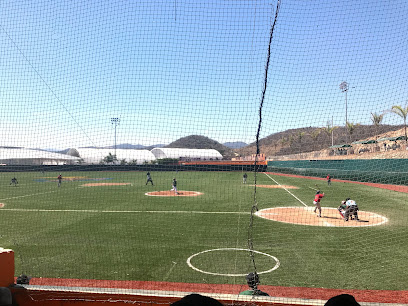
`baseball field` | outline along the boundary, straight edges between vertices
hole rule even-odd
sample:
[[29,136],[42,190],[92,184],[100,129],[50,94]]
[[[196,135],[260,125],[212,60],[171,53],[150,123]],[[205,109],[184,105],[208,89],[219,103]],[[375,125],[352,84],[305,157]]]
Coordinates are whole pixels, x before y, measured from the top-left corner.
[[[408,249],[407,238],[408,194],[375,187],[333,180],[330,186],[323,180],[275,175],[270,173],[256,173],[256,187],[254,173],[248,173],[247,185],[242,183],[242,172],[151,172],[154,185],[146,184],[146,172],[62,172],[63,181],[58,188],[57,172],[0,173],[0,247],[13,249],[16,254],[16,276],[23,273],[35,278],[58,278],[189,283],[199,283],[211,286],[217,284],[245,284],[245,274],[254,269],[248,246],[248,237],[252,238],[255,264],[263,285],[297,287],[375,290],[407,290],[408,278]],[[360,220],[343,221],[336,208],[348,196],[358,203]],[[317,189],[326,195],[322,200],[322,219],[313,212],[313,199]],[[170,191],[173,177],[177,178],[178,195]],[[258,210],[251,221],[251,209],[254,204]],[[14,175],[19,180],[16,186],[9,184]]]

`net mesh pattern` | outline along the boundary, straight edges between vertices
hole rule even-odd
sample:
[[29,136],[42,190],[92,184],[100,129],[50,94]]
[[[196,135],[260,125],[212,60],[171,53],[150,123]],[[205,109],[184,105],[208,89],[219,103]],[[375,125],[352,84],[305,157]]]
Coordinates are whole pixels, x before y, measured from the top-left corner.
[[[244,276],[255,271],[260,277],[259,289],[283,302],[290,298],[328,299],[333,291],[311,297],[306,288],[354,290],[393,290],[404,294],[408,277],[406,236],[408,171],[406,134],[408,61],[406,53],[408,4],[403,1],[384,2],[374,1],[159,1],[1,1],[0,6],[0,98],[2,109],[0,148],[0,218],[3,230],[0,234],[0,246],[16,251],[16,275],[29,274],[34,285],[116,288],[146,292],[165,290],[176,296],[191,292],[234,295],[249,289]],[[345,217],[340,205],[347,197],[358,203],[358,214]],[[360,293],[356,298],[366,302],[386,302]],[[319,204],[313,204],[318,190],[324,195]]]

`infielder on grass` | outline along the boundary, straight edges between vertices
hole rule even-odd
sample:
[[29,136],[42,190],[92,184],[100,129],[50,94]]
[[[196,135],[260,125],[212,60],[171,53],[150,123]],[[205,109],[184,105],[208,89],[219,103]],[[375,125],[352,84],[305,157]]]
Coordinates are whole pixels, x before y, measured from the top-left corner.
[[151,177],[150,172],[147,172],[147,177],[146,186],[150,181],[152,186],[153,184],[154,186],[153,181]]
[[247,176],[248,178],[247,173],[244,173],[243,176],[243,184],[246,184],[247,182]]
[[15,177],[11,179],[10,185],[12,185],[17,186],[18,182],[16,178],[17,177]]
[[321,217],[321,208],[320,201],[324,196],[326,194],[322,193],[321,195],[320,190],[317,190],[316,193],[313,203],[315,205],[314,212],[315,214],[317,209],[319,210],[319,214],[318,217]]

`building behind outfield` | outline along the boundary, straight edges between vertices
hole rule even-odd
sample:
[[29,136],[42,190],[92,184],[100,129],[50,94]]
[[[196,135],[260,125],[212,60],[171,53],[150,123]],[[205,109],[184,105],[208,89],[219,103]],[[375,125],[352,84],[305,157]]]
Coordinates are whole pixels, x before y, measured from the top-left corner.
[[81,159],[83,163],[88,164],[100,164],[106,156],[113,155],[116,153],[116,157],[119,162],[124,161],[128,163],[140,164],[149,163],[157,158],[148,150],[123,149],[119,149],[93,148],[72,148],[68,150],[67,155],[76,157]]
[[116,155],[118,163],[123,161],[129,164],[136,164],[140,165],[148,163],[153,163],[158,159],[170,158],[182,161],[191,161],[222,160],[222,156],[218,151],[211,149],[197,149],[175,148],[155,148],[151,151],[147,150],[125,149],[89,148],[71,148],[67,150],[65,154],[33,149],[4,147],[0,149],[0,164],[9,165],[62,165],[85,164],[99,164],[103,163],[105,158],[110,155]]
[[198,149],[176,148],[155,148],[151,150],[151,151],[157,159],[169,158],[183,160],[181,161],[204,160],[222,160],[223,156],[215,149]]
[[40,150],[31,149],[23,148],[0,148],[0,163],[4,165],[57,165],[72,164],[76,164],[80,162],[80,158],[63,154]]

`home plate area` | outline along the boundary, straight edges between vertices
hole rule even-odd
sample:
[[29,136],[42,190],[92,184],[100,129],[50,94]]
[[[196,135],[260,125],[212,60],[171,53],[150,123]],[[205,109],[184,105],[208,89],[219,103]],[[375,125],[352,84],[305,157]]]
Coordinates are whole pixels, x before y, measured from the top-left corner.
[[386,217],[370,212],[360,210],[358,213],[359,220],[354,220],[344,221],[339,212],[336,208],[322,207],[322,217],[318,217],[316,213],[314,213],[314,207],[277,207],[275,208],[269,208],[260,210],[255,214],[259,217],[270,220],[286,223],[315,226],[334,227],[353,227],[376,226],[389,222]]

